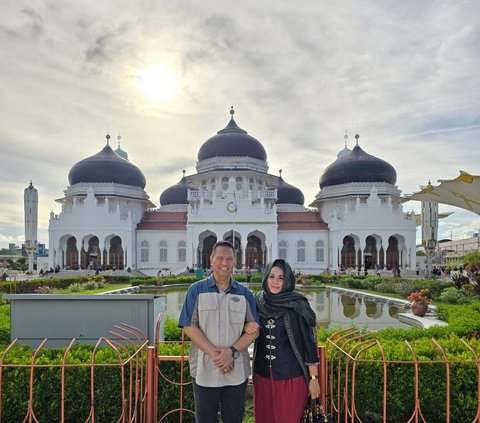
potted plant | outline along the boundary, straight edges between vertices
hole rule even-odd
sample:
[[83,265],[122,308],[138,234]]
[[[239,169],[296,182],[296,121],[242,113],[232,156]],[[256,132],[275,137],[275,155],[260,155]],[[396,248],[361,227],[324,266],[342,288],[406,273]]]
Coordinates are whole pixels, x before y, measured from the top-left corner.
[[431,295],[428,290],[424,288],[419,291],[414,292],[410,294],[407,298],[408,300],[412,301],[411,305],[411,309],[414,315],[421,317],[425,315],[428,309],[428,305],[432,303]]

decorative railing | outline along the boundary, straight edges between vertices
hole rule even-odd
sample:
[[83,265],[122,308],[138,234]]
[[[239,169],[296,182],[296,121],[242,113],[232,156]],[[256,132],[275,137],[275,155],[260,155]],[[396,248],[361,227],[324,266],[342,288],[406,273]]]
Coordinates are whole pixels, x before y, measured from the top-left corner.
[[336,422],[354,422],[437,423],[480,422],[480,360],[478,354],[467,340],[460,338],[443,341],[451,344],[448,350],[436,339],[411,341],[405,340],[395,355],[403,358],[393,358],[382,343],[370,332],[363,333],[351,328],[334,333],[328,340],[326,348],[326,367],[328,376],[327,385],[328,410],[334,416]]
[[[7,346],[0,357],[0,422],[10,423],[14,421],[33,422],[55,421],[62,423],[72,421],[73,416],[76,421],[92,422],[104,419],[114,422],[146,422],[145,410],[146,394],[145,386],[146,374],[146,357],[148,340],[140,330],[126,324],[116,325],[110,333],[113,339],[101,337],[90,352],[83,351],[83,358],[89,353],[89,362],[71,362],[72,350],[77,341],[73,338],[63,353],[63,358],[60,363],[53,362],[48,363],[45,357],[50,355],[47,349],[48,339],[44,339],[34,351],[29,364],[22,364],[16,355],[17,339]],[[114,398],[110,396],[108,400],[113,402],[116,406],[106,410],[101,398],[107,399],[103,394],[108,391],[107,396],[112,393],[107,385],[111,381],[120,389],[115,389]],[[102,347],[107,347],[116,359],[116,363],[97,363],[98,357],[104,354]],[[72,409],[83,414],[71,415]],[[108,377],[108,382],[101,379]],[[80,401],[84,406],[79,406]]]
[[[105,421],[105,413],[109,413],[108,421],[127,423],[185,423],[194,421],[194,406],[191,379],[188,372],[188,343],[183,339],[175,343],[161,341],[159,337],[162,314],[156,323],[156,337],[154,345],[149,346],[145,335],[136,328],[123,324],[116,326],[110,332],[112,338],[100,338],[95,346],[88,350],[88,362],[74,363],[72,351],[75,339],[65,348],[61,362],[47,363],[45,359],[48,343],[47,338],[34,350],[29,364],[20,364],[15,355],[17,341],[13,341],[0,356],[0,423],[14,421],[33,422],[56,421],[62,423],[72,421],[72,408],[81,410],[74,420],[86,422]],[[480,423],[480,362],[478,341],[458,338],[448,341],[426,340],[404,341],[400,350],[401,359],[393,358],[385,342],[376,339],[374,333],[350,328],[336,332],[328,339],[325,347],[319,347],[321,399],[334,422],[454,423],[465,422]],[[117,359],[106,363],[98,358],[105,353],[104,346]],[[246,419],[252,420],[253,408],[250,398],[246,406]],[[12,405],[17,408],[17,417],[12,421]],[[115,385],[112,391],[109,386],[109,382]],[[108,408],[113,404],[114,410]]]

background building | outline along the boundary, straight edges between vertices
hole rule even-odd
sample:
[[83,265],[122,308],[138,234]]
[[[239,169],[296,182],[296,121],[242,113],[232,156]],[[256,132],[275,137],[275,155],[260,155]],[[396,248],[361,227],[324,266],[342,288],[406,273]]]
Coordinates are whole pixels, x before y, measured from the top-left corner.
[[403,212],[401,192],[396,185],[397,174],[389,163],[366,153],[360,146],[358,133],[355,147],[351,150],[346,146],[320,176],[320,192],[307,208],[302,191],[285,181],[280,170],[278,176],[268,173],[267,154],[261,142],[236,125],[233,107],[227,126],[205,141],[198,150],[195,174],[186,175],[184,170],[180,182],[162,191],[159,208],[154,206],[144,189],[146,181],[142,171],[128,160],[128,156],[120,147],[113,151],[107,134],[107,144],[99,153],[75,163],[68,175],[69,185],[58,202],[63,206],[59,214],[51,213],[49,224],[49,266],[70,269],[96,267],[138,270],[146,274],[155,274],[160,270],[173,273],[180,273],[198,265],[208,267],[212,247],[217,240],[229,240],[234,244],[238,268],[262,269],[269,260],[279,257],[287,259],[295,270],[307,273],[318,273],[351,267],[358,271],[373,269],[413,269],[415,265],[415,240],[416,228],[414,216]]

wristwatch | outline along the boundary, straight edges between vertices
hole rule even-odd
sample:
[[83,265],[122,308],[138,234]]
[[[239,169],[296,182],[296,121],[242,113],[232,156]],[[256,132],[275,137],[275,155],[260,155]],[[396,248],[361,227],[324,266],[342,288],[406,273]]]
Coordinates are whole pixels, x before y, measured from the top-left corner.
[[233,359],[237,359],[240,355],[240,352],[233,346],[230,347],[230,348],[232,352],[232,355]]

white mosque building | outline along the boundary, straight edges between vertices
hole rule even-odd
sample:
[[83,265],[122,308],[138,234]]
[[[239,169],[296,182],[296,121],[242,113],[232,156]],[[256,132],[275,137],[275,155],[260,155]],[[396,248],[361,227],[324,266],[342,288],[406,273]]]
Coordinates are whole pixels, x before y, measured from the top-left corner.
[[198,152],[195,174],[183,175],[180,181],[162,192],[159,207],[155,207],[145,190],[146,180],[141,170],[128,160],[128,155],[119,147],[114,151],[109,144],[110,138],[107,134],[107,145],[98,153],[80,161],[71,168],[68,176],[69,184],[62,199],[55,200],[62,205],[60,214],[51,213],[49,223],[49,267],[62,269],[113,268],[134,270],[153,276],[160,269],[176,274],[198,265],[208,267],[212,247],[217,240],[229,240],[235,246],[237,267],[263,268],[271,259],[284,258],[298,271],[316,274],[341,268],[352,268],[362,271],[370,269],[414,269],[416,226],[413,214],[403,213],[401,192],[396,185],[396,171],[390,164],[365,152],[360,146],[357,134],[354,149],[344,148],[320,176],[320,191],[310,205],[306,207],[303,193],[279,176],[268,173],[267,153],[261,143],[236,124],[233,107],[228,125],[202,144]]

